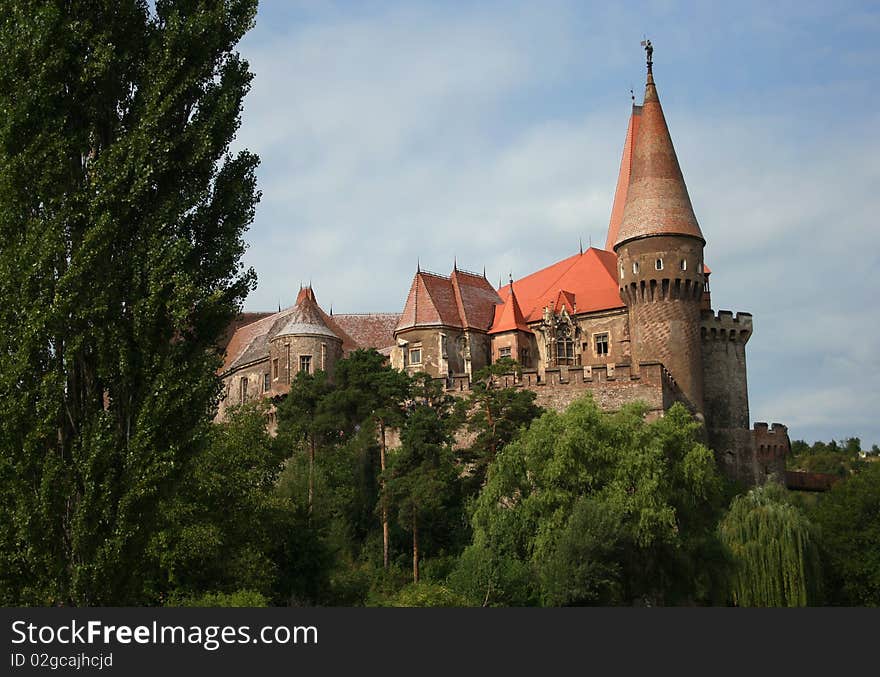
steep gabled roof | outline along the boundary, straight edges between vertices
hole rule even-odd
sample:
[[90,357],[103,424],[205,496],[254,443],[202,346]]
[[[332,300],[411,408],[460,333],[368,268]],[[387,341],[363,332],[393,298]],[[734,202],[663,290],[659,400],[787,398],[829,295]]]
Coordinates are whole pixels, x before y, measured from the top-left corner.
[[486,331],[491,323],[495,304],[500,303],[501,299],[488,281],[481,275],[455,269],[449,277],[419,270],[414,277],[400,320],[397,326],[397,331],[414,327],[429,326],[446,326],[460,328],[470,328]]
[[[233,321],[231,336],[226,346],[224,362],[220,373],[225,373],[248,364],[269,359],[269,342],[278,335],[301,334],[335,337],[341,340],[344,353],[360,348],[375,348],[381,352],[393,344],[393,330],[399,319],[400,315],[388,313],[328,316],[318,305],[313,291],[309,286],[299,292],[296,304],[275,313],[244,313]],[[247,319],[260,318],[248,323]]]
[[662,109],[652,73],[648,72],[645,95],[632,154],[631,171],[622,218],[614,243],[615,249],[627,241],[655,235],[677,234],[690,236],[705,241],[695,216]]
[[526,322],[511,282],[505,289],[506,293],[503,304],[495,305],[495,318],[489,333],[494,334],[517,330],[525,332],[532,333]]
[[513,287],[526,322],[534,322],[542,319],[544,307],[549,307],[556,311],[560,310],[564,302],[569,313],[582,313],[619,308],[625,306],[620,299],[616,272],[617,258],[614,253],[590,247],[582,254],[576,254],[514,282]]

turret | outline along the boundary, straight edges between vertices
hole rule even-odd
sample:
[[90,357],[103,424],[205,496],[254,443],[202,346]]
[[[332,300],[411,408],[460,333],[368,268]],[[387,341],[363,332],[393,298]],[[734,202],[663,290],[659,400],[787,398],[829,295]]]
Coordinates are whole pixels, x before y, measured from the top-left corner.
[[701,357],[700,308],[704,290],[703,251],[705,241],[694,213],[665,119],[653,77],[649,50],[648,72],[644,100],[633,145],[629,182],[621,221],[614,245],[618,258],[618,276],[621,299],[628,306],[633,365],[646,361],[660,361],[667,367],[696,411],[703,412],[703,373]]
[[270,339],[270,369],[275,390],[284,392],[299,372],[314,373],[320,370],[326,372],[329,378],[333,378],[336,363],[342,356],[342,339],[328,326],[318,305],[312,287],[308,286],[300,290],[293,311],[284,323]]

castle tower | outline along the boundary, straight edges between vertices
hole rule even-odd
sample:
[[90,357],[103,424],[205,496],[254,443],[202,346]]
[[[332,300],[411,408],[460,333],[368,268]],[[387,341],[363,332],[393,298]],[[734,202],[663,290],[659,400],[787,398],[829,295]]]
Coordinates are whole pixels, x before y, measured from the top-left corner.
[[660,361],[669,370],[695,411],[703,413],[703,372],[701,354],[700,309],[704,286],[703,253],[705,241],[695,216],[664,116],[653,77],[649,43],[647,83],[633,146],[629,181],[622,218],[613,247],[618,256],[618,279],[621,298],[628,308],[633,368],[637,370],[639,362]]
[[328,326],[318,305],[312,287],[308,286],[300,290],[293,311],[277,332],[271,337],[270,348],[271,371],[273,382],[279,381],[277,390],[284,393],[299,372],[314,373],[320,370],[326,372],[329,378],[333,379],[336,362],[342,357],[343,351],[342,347],[343,341]]

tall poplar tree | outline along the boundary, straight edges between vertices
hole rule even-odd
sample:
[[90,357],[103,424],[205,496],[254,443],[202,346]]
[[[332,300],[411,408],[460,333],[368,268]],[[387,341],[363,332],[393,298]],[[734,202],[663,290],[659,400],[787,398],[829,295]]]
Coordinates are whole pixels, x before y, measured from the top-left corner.
[[257,158],[249,152],[229,153],[252,75],[234,48],[254,22],[257,0],[6,0],[0,20],[0,480],[0,600],[5,604],[148,604],[143,591],[146,545],[156,529],[159,498],[172,493],[186,460],[201,449],[218,393],[218,339],[254,282],[254,273],[242,268],[243,234],[255,214]]

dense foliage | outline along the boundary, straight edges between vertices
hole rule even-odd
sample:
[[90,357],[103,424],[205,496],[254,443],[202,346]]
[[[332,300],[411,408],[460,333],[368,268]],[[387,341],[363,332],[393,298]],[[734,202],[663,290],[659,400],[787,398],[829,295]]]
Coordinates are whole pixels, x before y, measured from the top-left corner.
[[540,603],[552,605],[579,604],[683,603],[711,600],[718,582],[713,579],[713,567],[706,565],[717,558],[720,550],[712,533],[723,502],[722,485],[711,451],[698,441],[697,426],[681,405],[673,407],[665,417],[649,423],[644,420],[645,408],[631,404],[615,415],[602,414],[589,396],[574,403],[563,413],[547,412],[497,457],[474,509],[474,538],[452,580],[473,603],[506,605]]
[[827,602],[851,606],[880,606],[880,462],[871,462],[860,472],[835,486],[819,500],[810,512],[810,516],[821,529],[823,562],[826,572]]
[[818,538],[815,529],[804,514],[790,502],[783,487],[772,481],[734,499],[729,511],[720,524],[720,535],[733,560],[733,569],[730,588],[733,603],[742,606],[779,607],[805,606],[820,599],[819,586],[822,580],[819,571]]
[[0,25],[0,297],[0,593],[6,604],[134,604],[150,602],[151,564],[144,554],[162,530],[160,505],[209,442],[209,425],[218,392],[218,341],[252,285],[254,273],[241,270],[242,234],[254,216],[256,156],[244,151],[230,156],[228,147],[239,125],[242,101],[253,76],[233,48],[255,20],[256,0],[159,0],[152,6],[144,0],[81,2],[7,0]]
[[[224,422],[212,423],[219,393],[220,342],[256,277],[239,263],[257,200],[255,155],[229,152],[252,76],[234,48],[253,23],[257,0],[6,0],[0,28],[0,439],[0,603],[7,605],[152,605],[197,606],[340,605],[424,606],[737,604],[742,605],[879,604],[880,591],[880,464],[860,460],[860,440],[793,445],[789,467],[841,475],[828,495],[800,501],[773,483],[741,495],[721,478],[698,424],[680,404],[652,422],[638,403],[608,415],[586,397],[562,412],[542,412],[531,390],[505,384],[504,375],[520,368],[507,359],[476,373],[470,393],[455,399],[426,374],[397,373],[377,351],[355,351],[337,363],[333,382],[324,373],[298,375],[285,397],[229,409]],[[266,431],[274,412],[278,436]]]

